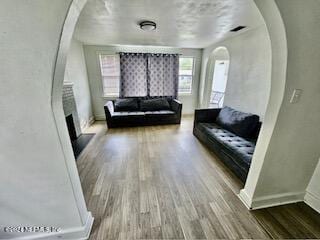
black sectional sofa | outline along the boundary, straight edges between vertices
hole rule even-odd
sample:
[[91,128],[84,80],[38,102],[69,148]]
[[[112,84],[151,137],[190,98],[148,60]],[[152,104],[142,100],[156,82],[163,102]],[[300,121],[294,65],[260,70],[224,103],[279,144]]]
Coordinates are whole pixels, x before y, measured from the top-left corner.
[[224,107],[223,109],[200,109],[195,111],[195,115],[193,132],[196,137],[202,142],[212,151],[245,183],[247,176],[250,166],[261,124],[259,121],[259,116],[238,111],[228,107]]
[[178,100],[167,97],[155,98],[145,98],[133,97],[131,98],[122,98],[107,102],[104,107],[105,111],[108,128],[124,127],[141,126],[152,125],[175,124],[180,124],[181,118],[182,104]]

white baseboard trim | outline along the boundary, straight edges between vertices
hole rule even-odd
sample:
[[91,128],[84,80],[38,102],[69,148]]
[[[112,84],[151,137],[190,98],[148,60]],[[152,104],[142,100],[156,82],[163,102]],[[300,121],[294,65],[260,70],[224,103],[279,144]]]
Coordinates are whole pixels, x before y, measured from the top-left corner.
[[91,117],[86,121],[84,125],[81,126],[81,131],[83,132],[94,123],[95,119],[93,116]]
[[88,127],[92,125],[95,121],[94,115],[93,117],[92,115],[89,119]]
[[304,200],[305,192],[293,192],[289,193],[277,194],[266,196],[251,199],[244,189],[243,188],[238,196],[248,209],[253,210],[271,207],[277,206],[294,203],[301,202],[305,201]]
[[193,117],[194,115],[194,113],[184,113],[183,112],[182,117]]
[[309,192],[306,192],[305,198],[304,199],[306,204],[310,206],[312,208],[319,213],[320,213],[320,197],[313,194]]
[[98,121],[105,121],[106,119],[105,115],[97,115],[96,117],[95,115],[95,120]]
[[86,222],[84,226],[74,228],[62,229],[62,231],[55,233],[43,233],[28,235],[29,236],[15,237],[9,239],[20,240],[53,240],[57,239],[68,240],[86,240],[89,238],[94,219],[92,216],[91,212],[88,212],[88,214]]
[[250,198],[245,189],[240,190],[240,193],[237,195],[238,197],[247,208],[251,210],[252,209],[251,206],[251,202]]

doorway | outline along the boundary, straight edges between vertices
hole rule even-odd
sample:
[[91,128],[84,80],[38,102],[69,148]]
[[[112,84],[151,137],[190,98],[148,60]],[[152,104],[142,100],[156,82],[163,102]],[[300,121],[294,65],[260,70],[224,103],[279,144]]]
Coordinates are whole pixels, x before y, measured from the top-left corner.
[[206,77],[206,82],[204,102],[204,107],[211,108],[222,108],[224,103],[227,86],[228,77],[230,64],[230,57],[228,49],[222,46],[215,48],[212,52],[207,63],[208,69],[208,73]]
[[228,76],[229,64],[229,60],[216,60],[215,63],[214,71],[213,75],[211,93],[210,97],[209,106],[211,108],[221,108],[223,105],[224,97],[227,84]]

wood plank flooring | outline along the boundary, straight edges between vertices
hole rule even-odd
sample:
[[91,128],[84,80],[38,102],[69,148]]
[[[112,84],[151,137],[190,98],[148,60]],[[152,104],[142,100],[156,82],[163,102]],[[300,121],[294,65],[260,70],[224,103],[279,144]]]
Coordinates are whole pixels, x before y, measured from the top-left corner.
[[318,214],[304,204],[295,204],[272,208],[264,210],[248,211],[236,195],[243,186],[237,178],[221,163],[217,157],[206,149],[192,134],[192,119],[188,118],[183,120],[181,125],[142,127],[134,128],[112,129],[107,131],[105,122],[97,122],[88,131],[98,133],[79,157],[77,163],[84,193],[87,204],[95,219],[90,239],[94,240],[117,239],[242,239],[297,238],[302,239],[311,238],[315,239],[320,238],[320,218]]

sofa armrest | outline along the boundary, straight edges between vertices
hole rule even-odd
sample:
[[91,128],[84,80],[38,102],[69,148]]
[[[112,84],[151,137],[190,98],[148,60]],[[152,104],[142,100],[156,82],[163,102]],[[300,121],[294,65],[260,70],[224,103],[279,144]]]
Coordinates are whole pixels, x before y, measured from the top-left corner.
[[221,110],[222,109],[218,108],[216,109],[197,109],[195,110],[194,123],[203,122],[214,122],[218,115]]
[[177,112],[175,113],[181,115],[182,107],[182,103],[179,101],[175,99],[174,98],[171,102],[171,107],[174,112]]
[[180,124],[181,120],[182,112],[182,103],[179,101],[175,99],[172,99],[171,104],[171,108],[175,113],[176,114],[175,119],[176,117],[175,123]]
[[108,101],[104,106],[105,113],[106,117],[106,120],[108,128],[112,128],[114,125],[113,121],[112,116],[114,112],[114,106],[113,101]]
[[171,103],[171,106],[172,110],[176,112],[177,113],[181,112],[182,108],[182,103],[179,101],[175,99],[173,99]]
[[[106,115],[109,115],[110,118],[113,114],[114,112],[114,106],[113,101],[108,101],[104,106],[105,111]],[[105,116],[107,117],[109,116]]]

